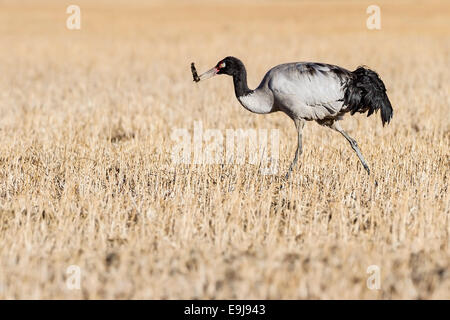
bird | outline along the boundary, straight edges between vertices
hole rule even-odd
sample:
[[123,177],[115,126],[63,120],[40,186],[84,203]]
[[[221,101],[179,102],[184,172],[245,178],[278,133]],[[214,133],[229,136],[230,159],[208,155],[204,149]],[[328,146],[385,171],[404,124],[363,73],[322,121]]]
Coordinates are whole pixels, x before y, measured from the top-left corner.
[[220,61],[211,69],[198,76],[193,62],[191,68],[195,83],[222,74],[232,76],[233,80],[235,95],[240,104],[249,111],[258,114],[267,114],[277,112],[283,112],[293,120],[297,131],[297,146],[294,157],[285,176],[288,180],[302,153],[302,131],[307,121],[315,121],[322,126],[330,128],[341,134],[349,143],[366,171],[370,176],[370,169],[357,143],[341,126],[339,122],[345,114],[365,113],[369,116],[380,111],[383,127],[390,122],[393,116],[393,109],[386,92],[386,87],[377,73],[366,66],[359,66],[353,71],[331,64],[312,62],[297,62],[281,64],[272,68],[266,73],[258,87],[252,90],[247,86],[247,71],[242,61],[235,57],[229,56]]

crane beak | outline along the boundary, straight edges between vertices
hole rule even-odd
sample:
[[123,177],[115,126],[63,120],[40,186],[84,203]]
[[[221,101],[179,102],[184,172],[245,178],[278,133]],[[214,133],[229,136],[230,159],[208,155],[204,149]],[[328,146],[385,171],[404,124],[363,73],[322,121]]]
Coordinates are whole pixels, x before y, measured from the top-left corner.
[[199,81],[208,79],[213,77],[218,74],[219,69],[217,67],[213,67],[213,68],[200,75],[199,78],[200,79]]

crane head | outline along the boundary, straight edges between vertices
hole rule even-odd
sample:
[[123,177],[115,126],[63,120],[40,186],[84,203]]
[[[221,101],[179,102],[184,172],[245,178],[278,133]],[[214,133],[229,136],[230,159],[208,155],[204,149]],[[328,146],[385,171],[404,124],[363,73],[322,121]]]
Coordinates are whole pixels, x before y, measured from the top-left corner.
[[235,75],[243,66],[242,62],[238,59],[234,57],[226,57],[218,62],[214,67],[199,76],[197,81],[196,82],[214,77],[215,75],[220,74]]

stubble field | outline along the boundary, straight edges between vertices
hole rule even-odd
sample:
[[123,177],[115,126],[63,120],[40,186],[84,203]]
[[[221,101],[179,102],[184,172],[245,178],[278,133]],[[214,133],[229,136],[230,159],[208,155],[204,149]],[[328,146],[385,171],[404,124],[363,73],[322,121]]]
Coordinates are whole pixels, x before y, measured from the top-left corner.
[[[81,30],[66,29],[68,1],[0,1],[0,258],[0,298],[147,299],[230,298],[253,299],[326,299],[421,299],[450,298],[450,199],[448,185],[450,170],[449,70],[450,36],[450,4],[445,1],[377,1],[381,9],[381,30],[366,29],[368,1],[252,2],[186,1],[76,1],[81,9]],[[357,140],[373,172],[368,176],[344,137],[312,122],[305,125],[303,154],[289,182],[282,178],[293,156],[297,139],[293,123],[285,114],[255,115],[243,109],[235,99],[231,79],[224,76],[194,85],[188,65],[194,60],[201,73],[229,54],[239,57],[247,65],[250,87],[256,87],[267,70],[276,64],[294,61],[330,62],[352,70],[363,63],[378,71],[386,85],[394,110],[393,122],[383,129],[379,116],[348,115],[341,125]],[[256,164],[216,165],[174,164],[171,157],[173,129],[187,128],[191,134],[196,120],[206,129],[278,129],[280,134],[280,171],[274,175],[261,175]],[[379,290],[371,290],[366,283],[379,270]],[[73,269],[80,272],[80,290],[70,286]]]

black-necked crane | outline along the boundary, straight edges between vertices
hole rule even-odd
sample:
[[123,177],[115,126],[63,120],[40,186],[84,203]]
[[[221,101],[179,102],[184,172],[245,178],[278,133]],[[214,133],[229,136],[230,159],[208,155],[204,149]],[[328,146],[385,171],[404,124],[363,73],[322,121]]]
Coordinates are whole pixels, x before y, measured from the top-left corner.
[[288,179],[302,152],[302,131],[306,121],[315,121],[321,125],[334,129],[345,137],[357,155],[366,171],[370,174],[369,168],[355,140],[344,131],[338,122],[346,112],[351,114],[368,112],[367,117],[380,109],[383,126],[390,121],[393,115],[393,109],[386,93],[386,88],[376,72],[366,67],[359,67],[353,72],[337,66],[323,63],[302,62],[282,64],[274,67],[267,72],[260,84],[255,90],[248,89],[246,68],[240,60],[234,57],[227,57],[217,63],[215,67],[199,76],[197,75],[194,64],[191,65],[193,75],[196,82],[207,79],[219,74],[225,74],[233,77],[235,95],[242,106],[253,113],[264,114],[281,111],[288,115],[294,121],[298,135],[298,143],[294,158],[286,175]]

